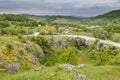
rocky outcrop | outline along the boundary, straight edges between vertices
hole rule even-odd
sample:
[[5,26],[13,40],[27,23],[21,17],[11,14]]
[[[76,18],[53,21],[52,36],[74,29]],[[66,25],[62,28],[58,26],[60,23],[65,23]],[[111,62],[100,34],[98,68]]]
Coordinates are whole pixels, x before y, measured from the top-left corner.
[[68,64],[61,64],[60,67],[62,67],[68,70],[68,71],[72,71],[75,67],[74,65]]
[[40,58],[42,62],[43,62],[45,55],[43,49],[39,46],[37,46],[36,49],[40,54],[39,55]]
[[86,80],[86,76],[82,74],[78,74],[78,73],[73,76],[78,80]]
[[42,49],[39,45],[36,44],[31,42],[26,42],[28,43],[14,43],[10,44],[6,43],[6,44],[0,46],[0,68],[6,69],[4,70],[8,73],[9,73],[13,74],[19,71],[19,67],[27,67],[28,69],[32,67],[33,66],[37,66],[35,65],[41,64],[40,61],[42,62],[44,59],[44,53]]
[[49,44],[55,47],[61,47],[59,46],[66,47],[70,45],[72,45],[76,47],[77,48],[81,47],[82,46],[87,46],[89,44],[86,44],[84,39],[78,38],[65,38],[57,40],[53,39],[48,39],[48,44]]
[[[29,44],[23,44],[23,46],[25,49],[28,49],[31,53],[36,54],[37,57],[39,57],[41,59],[42,62],[44,60],[44,52],[40,46],[31,42],[29,42]],[[24,51],[24,55],[27,55],[27,52],[26,51]],[[36,53],[37,53],[37,54]]]
[[18,63],[11,63],[7,65],[6,68],[6,72],[9,73],[14,74],[18,72],[19,68],[19,67]]
[[86,64],[80,64],[77,66],[76,66],[69,64],[62,64],[59,66],[69,71],[74,71],[75,75],[74,73],[74,78],[75,76],[76,80],[86,80],[86,76],[82,74],[80,74],[78,69],[81,68],[87,67],[86,66]]

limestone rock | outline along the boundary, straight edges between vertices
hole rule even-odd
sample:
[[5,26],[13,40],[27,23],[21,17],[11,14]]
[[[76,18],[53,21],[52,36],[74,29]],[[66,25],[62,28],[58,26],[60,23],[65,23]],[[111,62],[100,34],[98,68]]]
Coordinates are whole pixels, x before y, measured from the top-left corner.
[[19,67],[18,63],[10,63],[12,64],[8,64],[6,67],[7,70],[5,71],[8,73],[14,74],[18,72],[19,68]]
[[60,42],[61,46],[66,47],[67,47],[67,42],[64,40],[60,40]]
[[39,45],[37,48],[36,46],[37,51],[39,51],[40,55],[39,56],[42,61],[44,60],[44,55],[45,57],[43,50]]
[[74,65],[68,64],[61,64],[60,66],[68,70],[68,71],[72,71],[75,67]]
[[37,68],[35,68],[35,71],[39,71],[45,69],[45,66],[41,65],[43,66],[41,66]]
[[86,80],[86,76],[82,74],[77,74],[79,73],[76,74],[73,76],[79,80]]
[[86,64],[80,64],[76,67],[79,68],[83,68],[87,66]]

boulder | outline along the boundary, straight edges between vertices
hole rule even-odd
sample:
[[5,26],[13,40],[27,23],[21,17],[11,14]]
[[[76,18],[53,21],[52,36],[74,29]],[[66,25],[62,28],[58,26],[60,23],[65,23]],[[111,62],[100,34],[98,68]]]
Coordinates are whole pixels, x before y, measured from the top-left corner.
[[60,45],[64,47],[67,47],[68,44],[67,43],[65,40],[60,40]]
[[76,80],[86,80],[86,76],[82,74],[78,74],[78,73],[73,76],[76,78],[78,79]]
[[80,64],[76,67],[79,68],[83,68],[87,66],[86,64]]
[[39,67],[34,69],[35,71],[39,71],[45,69],[45,65],[44,67],[43,65]]
[[56,40],[53,41],[53,46],[56,47],[60,46],[59,45],[59,42]]
[[7,73],[14,74],[18,72],[19,68],[19,67],[18,63],[11,63],[6,66],[6,71]]
[[72,71],[75,67],[74,65],[68,64],[61,64],[60,66],[68,70],[68,71]]

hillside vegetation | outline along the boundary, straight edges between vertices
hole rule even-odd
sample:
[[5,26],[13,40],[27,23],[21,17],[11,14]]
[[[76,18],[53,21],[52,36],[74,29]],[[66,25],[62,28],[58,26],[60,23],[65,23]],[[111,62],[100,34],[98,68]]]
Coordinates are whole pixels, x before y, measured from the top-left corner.
[[108,18],[110,19],[113,18],[111,19],[118,18],[120,17],[120,10],[115,10],[110,12],[109,12],[102,15],[97,16],[96,18]]
[[120,23],[120,10],[114,10],[116,11],[112,11],[98,16],[90,18],[81,18],[83,17],[79,18],[68,16],[42,16],[28,15],[23,15],[33,19],[38,20],[42,22],[49,22],[56,23],[71,24],[78,24],[93,25],[106,25],[110,23],[111,24],[115,24]]

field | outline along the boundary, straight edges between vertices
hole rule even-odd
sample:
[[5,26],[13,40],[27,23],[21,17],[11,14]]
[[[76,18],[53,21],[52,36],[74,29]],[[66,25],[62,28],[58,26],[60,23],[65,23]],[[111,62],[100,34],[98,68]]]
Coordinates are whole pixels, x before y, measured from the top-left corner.
[[[1,80],[76,80],[76,78],[74,78],[74,73],[76,72],[71,71],[73,72],[70,72],[66,70],[59,68],[59,66],[55,66],[51,67],[46,67],[46,69],[36,72],[33,70],[24,72],[20,72],[16,74],[12,75],[9,74],[5,75],[7,74],[2,74],[0,77]],[[120,80],[120,75],[119,77],[120,71],[120,66],[110,66],[106,65],[102,66],[95,66],[87,65],[87,67],[82,69],[79,69],[79,72],[86,75],[87,79],[88,80]]]

